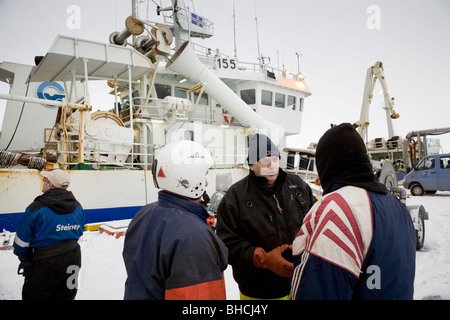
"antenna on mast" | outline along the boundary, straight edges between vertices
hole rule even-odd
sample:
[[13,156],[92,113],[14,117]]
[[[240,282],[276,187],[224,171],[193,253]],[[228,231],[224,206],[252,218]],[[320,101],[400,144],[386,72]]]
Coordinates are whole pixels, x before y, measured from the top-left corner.
[[237,58],[237,54],[236,37],[236,28],[235,24],[236,20],[235,13],[235,1],[233,0],[233,32],[234,48],[234,57]]
[[297,73],[300,73],[300,70],[299,57],[303,56],[302,55],[302,53],[295,52],[295,54],[297,57]]
[[258,58],[260,61],[261,59],[260,49],[259,42],[259,35],[258,24],[256,10],[256,4],[254,0],[255,21],[256,27],[257,44]]

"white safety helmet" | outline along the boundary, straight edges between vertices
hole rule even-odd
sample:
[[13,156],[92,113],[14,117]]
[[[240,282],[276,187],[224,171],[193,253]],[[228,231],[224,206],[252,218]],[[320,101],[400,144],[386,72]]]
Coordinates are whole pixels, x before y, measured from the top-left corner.
[[157,154],[153,163],[152,170],[154,182],[157,188],[163,189],[182,196],[193,199],[197,199],[202,196],[206,188],[206,176],[208,169],[212,166],[213,162],[212,158],[208,150],[204,148],[201,144],[192,141],[185,140],[170,143],[163,147]]

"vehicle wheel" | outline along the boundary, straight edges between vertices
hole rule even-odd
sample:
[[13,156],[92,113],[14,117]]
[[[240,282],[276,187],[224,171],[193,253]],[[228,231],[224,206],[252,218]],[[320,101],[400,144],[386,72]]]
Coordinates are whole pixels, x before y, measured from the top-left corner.
[[417,184],[415,184],[415,185],[411,187],[411,194],[415,196],[422,196],[424,193],[424,191],[421,185]]
[[416,249],[418,250],[422,248],[424,244],[425,236],[425,228],[424,219],[419,214],[418,225],[418,230],[416,230],[416,239],[417,237]]

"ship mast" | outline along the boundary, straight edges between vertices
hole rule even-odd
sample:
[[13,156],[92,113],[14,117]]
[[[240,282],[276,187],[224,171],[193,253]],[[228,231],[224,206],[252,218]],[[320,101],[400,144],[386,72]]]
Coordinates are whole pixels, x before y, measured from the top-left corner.
[[258,23],[256,11],[256,4],[254,0],[255,21],[256,27],[257,49],[258,57],[258,59],[262,65],[262,57],[260,53],[259,35]]
[[233,32],[234,50],[234,57],[237,58],[237,53],[236,36],[236,29],[235,22],[236,24],[235,7],[235,1],[233,0]]

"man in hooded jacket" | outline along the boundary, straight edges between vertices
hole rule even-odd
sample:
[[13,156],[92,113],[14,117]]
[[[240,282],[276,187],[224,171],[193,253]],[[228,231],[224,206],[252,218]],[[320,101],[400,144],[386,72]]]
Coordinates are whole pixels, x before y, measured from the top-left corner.
[[70,176],[62,170],[57,169],[50,171],[42,171],[43,181],[42,195],[35,198],[33,202],[27,207],[24,215],[18,224],[14,244],[14,252],[18,257],[21,263],[18,270],[22,269],[25,280],[22,292],[23,300],[38,300],[42,299],[63,300],[70,300],[75,298],[77,291],[77,278],[81,262],[81,251],[77,241],[83,233],[85,216],[83,208],[71,192],[67,190],[70,183]]
[[363,140],[351,124],[345,123],[328,130],[319,140],[316,151],[316,164],[323,191],[324,197],[317,202],[305,218],[303,225],[293,243],[294,269],[292,280],[291,298],[297,299],[412,299],[415,270],[415,257],[416,237],[412,221],[406,207],[396,198],[376,179]]

